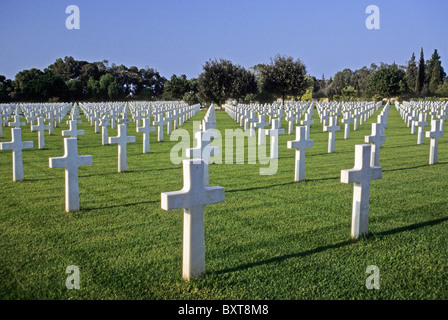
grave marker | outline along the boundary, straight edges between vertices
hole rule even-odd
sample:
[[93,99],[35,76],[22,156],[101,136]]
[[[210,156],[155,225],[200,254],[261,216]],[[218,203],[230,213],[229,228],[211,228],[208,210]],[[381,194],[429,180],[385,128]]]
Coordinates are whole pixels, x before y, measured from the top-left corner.
[[368,233],[369,194],[370,184],[371,180],[382,178],[382,167],[371,166],[370,162],[371,154],[371,145],[355,145],[355,165],[353,169],[341,170],[341,183],[354,183],[352,214],[351,238],[356,239]]
[[12,154],[13,158],[12,160],[13,170],[13,181],[22,181],[24,178],[23,169],[23,165],[22,150],[25,149],[33,148],[33,141],[22,141],[21,132],[21,128],[11,128],[11,132],[12,140],[11,142],[4,142],[0,143],[0,150],[12,150]]
[[109,143],[112,144],[118,144],[118,172],[123,172],[127,171],[127,144],[130,143],[134,143],[136,139],[135,140],[135,136],[128,136],[127,133],[127,128],[126,124],[121,124],[119,125],[118,126],[118,135],[115,137],[109,137]]
[[161,206],[162,210],[184,209],[183,242],[183,278],[187,280],[203,275],[205,272],[205,250],[204,227],[204,209],[206,205],[223,202],[225,198],[223,187],[208,187],[204,186],[204,162],[201,160],[183,160],[183,176],[184,184],[182,190],[171,192],[167,192],[161,193]]
[[73,137],[71,138],[64,138],[64,149],[65,151],[64,156],[49,158],[49,168],[57,168],[61,167],[65,168],[65,208],[67,212],[76,211],[80,210],[79,199],[78,168],[81,166],[92,165],[93,160],[91,155],[78,156],[77,138]]
[[295,181],[300,181],[305,180],[305,150],[309,147],[313,147],[313,140],[306,140],[306,129],[303,125],[299,127],[296,127],[296,141],[287,141],[287,147],[291,149],[296,149],[295,158]]

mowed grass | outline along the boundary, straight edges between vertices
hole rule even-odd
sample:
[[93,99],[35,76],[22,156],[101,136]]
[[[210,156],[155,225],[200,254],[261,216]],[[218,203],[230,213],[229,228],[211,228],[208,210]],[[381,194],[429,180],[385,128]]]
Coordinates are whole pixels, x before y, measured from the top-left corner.
[[[294,140],[295,135],[280,135],[278,171],[273,175],[260,175],[259,168],[267,168],[270,164],[246,164],[235,164],[225,163],[225,129],[241,128],[223,111],[216,111],[218,128],[223,136],[220,152],[222,163],[209,166],[210,186],[225,187],[225,202],[207,206],[205,212],[206,275],[188,282],[182,279],[182,236],[183,210],[164,211],[160,207],[160,192],[180,190],[183,184],[182,165],[170,162],[170,150],[179,142],[170,140],[165,131],[165,142],[157,142],[156,133],[151,133],[151,154],[142,154],[142,134],[135,132],[135,124],[129,124],[128,133],[136,137],[136,143],[128,144],[128,173],[117,173],[117,145],[101,146],[101,134],[96,134],[84,117],[80,128],[87,133],[78,139],[79,155],[93,155],[93,165],[79,168],[80,212],[66,213],[64,201],[64,168],[49,169],[48,158],[63,156],[63,138],[60,131],[68,129],[65,119],[53,136],[46,135],[46,150],[37,150],[37,133],[31,133],[28,125],[22,128],[23,140],[34,140],[35,149],[23,151],[25,181],[12,182],[11,151],[0,151],[0,299],[350,299],[448,299],[448,137],[439,139],[438,164],[429,166],[429,139],[425,138],[423,145],[416,145],[416,138],[391,105],[385,144],[380,153],[380,165],[383,169],[383,179],[370,182],[369,236],[356,241],[350,239],[353,185],[340,183],[340,170],[354,167],[354,145],[364,143],[378,112],[356,131],[351,130],[350,139],[343,140],[343,123],[336,135],[335,153],[327,154],[328,133],[324,133],[316,113],[311,131],[314,147],[306,149],[306,181],[294,182],[294,150],[286,148],[287,140]],[[65,271],[71,264],[80,268],[80,290],[68,290],[65,285],[68,275]],[[366,267],[376,265],[380,271],[380,290],[366,289]],[[193,147],[193,120],[203,120],[204,110],[181,126],[190,132]],[[10,141],[10,128],[5,128],[0,142]],[[108,136],[115,136],[118,130],[110,128]],[[281,127],[288,129],[286,120]]]

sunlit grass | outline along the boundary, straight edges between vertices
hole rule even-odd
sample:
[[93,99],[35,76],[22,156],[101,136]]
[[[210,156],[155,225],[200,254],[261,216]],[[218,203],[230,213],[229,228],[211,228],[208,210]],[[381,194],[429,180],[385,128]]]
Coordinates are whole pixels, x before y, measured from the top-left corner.
[[[206,275],[190,282],[181,280],[183,210],[163,211],[160,207],[160,193],[182,189],[182,164],[175,165],[170,162],[170,150],[178,141],[171,142],[165,133],[165,142],[157,142],[156,134],[151,133],[151,154],[142,154],[142,134],[135,132],[135,124],[129,124],[128,133],[137,137],[137,142],[128,145],[128,173],[117,173],[117,145],[101,146],[101,134],[96,134],[85,119],[78,127],[87,133],[78,139],[79,155],[93,155],[93,166],[79,167],[80,212],[64,212],[64,170],[48,168],[48,157],[63,156],[63,138],[60,131],[69,129],[65,122],[55,129],[55,136],[45,135],[46,150],[23,150],[25,181],[12,182],[11,151],[0,151],[0,298],[5,299],[447,299],[448,241],[448,138],[442,137],[439,141],[438,165],[429,166],[429,138],[420,146],[396,110],[391,106],[385,143],[380,152],[380,164],[383,168],[383,178],[371,182],[370,195],[369,236],[356,242],[350,240],[352,185],[340,183],[340,170],[354,167],[354,145],[364,143],[364,136],[369,134],[375,116],[344,140],[343,125],[336,135],[335,153],[327,154],[328,133],[324,133],[316,115],[311,131],[314,147],[306,149],[306,181],[294,183],[294,150],[286,149],[286,141],[295,139],[295,135],[280,135],[278,172],[273,176],[259,175],[259,169],[268,165],[258,164],[224,164],[225,136],[221,147],[222,163],[209,166],[210,186],[225,187],[225,202],[208,206],[205,210]],[[76,264],[80,270],[81,290],[66,290],[66,268]],[[368,265],[379,266],[381,290],[368,290],[365,285]],[[218,128],[224,136],[224,129],[240,128],[224,111],[216,111]],[[37,147],[37,134],[22,126],[23,140],[32,140]],[[182,126],[192,134],[194,120],[201,120],[206,112],[202,111]],[[10,141],[10,128],[4,128],[4,136],[0,142]],[[109,136],[115,136],[117,129],[109,129]]]

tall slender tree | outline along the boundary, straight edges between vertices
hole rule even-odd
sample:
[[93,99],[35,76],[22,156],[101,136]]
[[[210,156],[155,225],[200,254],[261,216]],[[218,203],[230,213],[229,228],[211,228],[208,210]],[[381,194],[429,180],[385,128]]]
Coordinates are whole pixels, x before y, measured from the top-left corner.
[[441,58],[437,51],[437,49],[435,49],[433,55],[432,53],[431,59],[427,61],[427,65],[426,80],[428,82],[429,90],[431,94],[435,94],[438,88],[438,86],[442,84],[445,76],[445,73],[441,64]]
[[420,58],[419,61],[417,73],[417,79],[415,89],[416,94],[421,94],[425,83],[425,62],[424,57],[423,48],[421,48]]
[[416,63],[415,58],[415,54],[413,53],[410,60],[409,59],[408,64],[406,72],[406,83],[410,94],[414,94],[416,93],[417,81],[418,72]]

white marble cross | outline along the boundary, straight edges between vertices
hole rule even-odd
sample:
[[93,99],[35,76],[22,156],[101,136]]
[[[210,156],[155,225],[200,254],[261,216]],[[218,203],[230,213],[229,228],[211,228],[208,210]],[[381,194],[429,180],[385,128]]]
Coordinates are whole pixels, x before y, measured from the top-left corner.
[[12,128],[11,130],[12,142],[4,142],[0,143],[0,150],[12,150],[13,160],[12,158],[13,174],[13,181],[22,181],[24,178],[23,169],[23,165],[22,150],[25,149],[33,148],[33,141],[22,141],[21,134],[21,128]]
[[127,171],[127,143],[134,143],[136,139],[135,136],[128,136],[127,133],[127,128],[126,124],[121,124],[119,125],[118,126],[118,135],[115,137],[109,137],[109,143],[112,144],[118,144],[118,172],[123,172]]
[[365,142],[368,143],[372,143],[373,145],[371,151],[372,152],[371,157],[371,166],[379,166],[379,151],[382,146],[384,140],[385,141],[386,140],[386,136],[381,134],[380,125],[379,123],[372,123],[371,135],[369,136],[365,136]]
[[328,118],[330,117],[327,110],[325,109],[324,109],[321,115],[321,122],[323,125],[323,130],[325,133],[325,126],[326,128]]
[[108,127],[110,124],[110,119],[106,116],[108,115],[105,115],[99,119],[99,126],[103,127],[102,128],[102,145],[108,145]]
[[424,119],[424,115],[425,114],[421,113],[419,115],[419,120],[415,122],[415,125],[418,126],[417,141],[417,145],[423,144],[424,131],[424,127],[427,123],[426,119],[425,121]]
[[359,118],[361,118],[361,114],[359,112],[357,108],[355,111],[354,109],[354,116],[353,114],[354,124],[354,129],[352,130],[356,131],[358,130],[359,122]]
[[286,117],[285,118],[286,121],[288,121],[288,134],[292,134],[294,129],[293,128],[293,121],[296,120],[296,116],[294,115],[292,111],[289,111]]
[[447,116],[447,114],[443,113],[442,113],[439,115],[438,116],[440,120],[440,130],[443,137],[444,134],[444,126]]
[[427,131],[426,133],[426,137],[431,139],[430,140],[430,149],[429,164],[432,165],[437,163],[438,143],[438,138],[442,136],[443,136],[443,134],[440,130],[439,120],[431,120],[431,131]]
[[161,206],[162,210],[184,209],[183,238],[183,278],[187,280],[203,275],[205,272],[205,249],[204,226],[204,209],[206,205],[223,202],[225,198],[223,187],[207,187],[203,185],[204,162],[196,160],[183,160],[183,178],[184,184],[182,190],[170,192],[161,193]]
[[164,121],[166,121],[167,129],[167,134],[170,135],[171,135],[172,132],[173,122],[175,118],[171,111],[167,111],[169,112],[165,112],[165,116]]
[[254,127],[258,128],[258,145],[264,145],[265,143],[265,129],[263,129],[269,125],[269,123],[267,122],[265,122],[265,116],[263,115],[259,115],[258,120],[259,121],[254,124]]
[[353,169],[341,170],[341,183],[354,183],[352,214],[351,238],[355,239],[368,233],[369,194],[370,184],[371,180],[382,178],[382,167],[371,166],[370,162],[371,154],[371,145],[362,144],[355,146],[355,165]]
[[255,124],[257,120],[256,113],[250,110],[248,118],[244,121],[246,121],[245,124],[246,125],[249,127],[245,130],[250,130],[249,133],[250,137],[255,137],[255,135],[254,124]]
[[85,134],[84,130],[78,130],[77,128],[78,120],[70,120],[66,122],[69,124],[69,130],[63,130],[62,132],[62,136],[68,136],[73,138],[77,138],[78,135],[83,135]]
[[415,130],[416,126],[415,124],[418,119],[418,117],[416,111],[417,110],[413,110],[411,114],[409,115],[408,116],[409,124],[411,127],[411,134],[415,134]]
[[300,124],[304,125],[306,129],[306,139],[309,140],[310,138],[310,127],[313,123],[314,125],[314,120],[312,120],[312,112],[311,114],[310,112],[305,114],[305,119],[300,121]]
[[150,132],[155,132],[156,128],[151,126],[151,122],[149,117],[145,118],[143,118],[143,126],[141,127],[137,127],[136,131],[140,133],[143,133],[143,153],[149,153],[150,151]]
[[265,130],[266,134],[270,135],[271,139],[270,140],[270,158],[273,159],[278,159],[279,134],[284,134],[285,130],[284,129],[280,129],[280,120],[278,119],[272,119],[272,125],[271,129]]
[[20,128],[21,126],[25,126],[26,124],[25,122],[21,122],[20,119],[20,115],[14,115],[14,122],[7,123],[9,124],[7,125],[11,127]]
[[342,121],[345,125],[344,132],[344,139],[349,139],[350,133],[350,123],[354,122],[353,121],[353,117],[352,119],[351,114],[350,112],[344,112],[344,115]]
[[330,117],[329,120],[329,124],[328,126],[324,126],[324,132],[329,132],[328,149],[328,153],[334,153],[335,149],[335,135],[336,131],[340,130],[340,126],[336,125],[336,117]]
[[197,159],[201,159],[204,163],[204,186],[209,187],[209,181],[208,166],[210,163],[210,157],[218,154],[220,149],[216,146],[211,146],[211,139],[216,137],[218,133],[211,131],[195,131],[196,147],[194,148],[190,148],[186,149],[186,156],[192,158]]
[[313,147],[313,140],[306,140],[306,129],[303,125],[299,127],[296,127],[296,141],[287,141],[287,148],[296,149],[295,158],[295,181],[300,181],[305,180],[305,150],[309,147]]
[[65,208],[67,212],[74,211],[80,210],[79,199],[78,168],[81,166],[92,165],[93,160],[91,155],[86,155],[78,156],[77,138],[75,136],[70,138],[64,138],[64,149],[65,151],[64,156],[49,158],[49,168],[57,168],[61,167],[65,168]]
[[49,129],[50,126],[48,125],[44,125],[44,120],[42,117],[38,117],[37,120],[37,125],[31,124],[31,130],[32,132],[37,131],[38,133],[38,149],[44,149],[45,147],[45,142],[44,131],[48,129]]
[[154,121],[153,124],[157,126],[158,137],[158,141],[160,142],[164,140],[163,135],[163,127],[166,123],[167,125],[167,121],[164,121],[163,116],[160,112],[157,117],[157,121]]
[[50,126],[48,130],[49,130],[49,135],[53,135],[54,133],[54,126],[53,128],[54,120],[54,115],[52,111],[47,112],[46,121],[49,122],[49,126]]
[[98,112],[96,110],[94,113],[94,116],[92,116],[92,120],[94,123],[94,131],[95,133],[99,133],[99,125],[100,117]]

